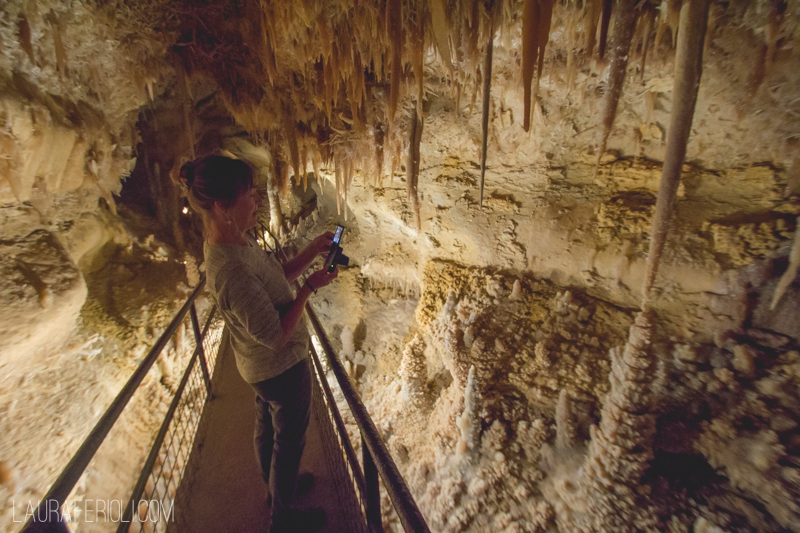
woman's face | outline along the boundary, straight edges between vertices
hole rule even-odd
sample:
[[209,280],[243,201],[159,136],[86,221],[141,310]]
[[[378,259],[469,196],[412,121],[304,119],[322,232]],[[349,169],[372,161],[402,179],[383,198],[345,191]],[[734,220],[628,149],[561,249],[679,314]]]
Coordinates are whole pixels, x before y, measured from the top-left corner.
[[238,230],[245,231],[257,225],[257,212],[262,203],[261,198],[256,188],[252,187],[249,191],[239,197],[234,205],[229,209],[228,214]]

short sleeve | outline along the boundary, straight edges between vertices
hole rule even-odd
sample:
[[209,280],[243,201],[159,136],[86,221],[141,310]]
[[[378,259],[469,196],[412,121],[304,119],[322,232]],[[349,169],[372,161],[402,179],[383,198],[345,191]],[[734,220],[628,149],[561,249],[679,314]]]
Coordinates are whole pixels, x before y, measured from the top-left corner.
[[219,272],[224,276],[217,275],[218,279],[224,278],[223,283],[219,284],[219,304],[222,310],[226,310],[235,317],[255,341],[273,350],[277,349],[283,334],[280,316],[265,287],[247,265],[240,263],[236,263]]

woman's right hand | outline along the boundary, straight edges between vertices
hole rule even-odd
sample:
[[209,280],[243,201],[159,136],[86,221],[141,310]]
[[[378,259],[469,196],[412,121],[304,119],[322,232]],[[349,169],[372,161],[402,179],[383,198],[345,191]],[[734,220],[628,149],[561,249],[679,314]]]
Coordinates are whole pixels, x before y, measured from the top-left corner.
[[321,269],[314,272],[306,279],[316,290],[327,285],[333,281],[337,277],[338,273],[338,265],[333,271],[329,273],[326,269]]

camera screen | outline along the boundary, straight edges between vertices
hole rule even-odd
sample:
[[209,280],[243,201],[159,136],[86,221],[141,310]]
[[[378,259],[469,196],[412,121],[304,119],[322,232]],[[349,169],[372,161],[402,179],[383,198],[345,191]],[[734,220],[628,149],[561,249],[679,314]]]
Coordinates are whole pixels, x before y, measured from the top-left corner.
[[343,233],[344,229],[344,227],[340,225],[338,225],[333,238],[333,243],[338,244],[340,244],[341,237]]

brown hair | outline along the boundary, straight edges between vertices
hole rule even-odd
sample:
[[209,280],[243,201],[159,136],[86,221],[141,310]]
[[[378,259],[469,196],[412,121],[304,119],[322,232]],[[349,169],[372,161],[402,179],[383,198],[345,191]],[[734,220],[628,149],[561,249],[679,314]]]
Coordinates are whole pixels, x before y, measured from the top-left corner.
[[215,202],[219,201],[226,209],[231,207],[241,195],[247,193],[254,185],[254,172],[252,167],[245,161],[218,155],[209,155],[184,164],[180,170],[180,180],[187,187],[189,203],[194,210],[202,214],[211,211]]

